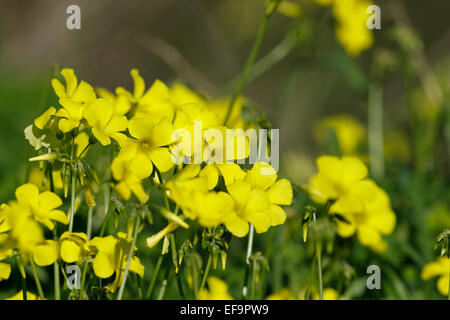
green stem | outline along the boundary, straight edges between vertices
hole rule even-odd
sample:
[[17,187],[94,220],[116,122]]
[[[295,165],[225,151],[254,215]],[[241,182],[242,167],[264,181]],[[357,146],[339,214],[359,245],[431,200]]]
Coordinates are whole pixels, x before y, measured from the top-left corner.
[[127,264],[125,269],[123,278],[122,283],[120,287],[118,295],[117,300],[121,300],[122,298],[125,286],[129,271],[129,269],[133,255],[136,242],[139,229],[140,219],[139,215],[136,220],[133,238],[128,255]]
[[[260,76],[265,73],[286,57],[296,46],[298,41],[295,33],[296,29],[293,29],[286,35],[284,39],[267,54],[259,60],[255,62],[249,75],[246,83],[248,84]],[[226,84],[220,91],[219,96],[229,93],[238,85],[240,79],[239,75]]]
[[263,20],[260,26],[255,40],[253,44],[252,48],[241,75],[239,83],[236,90],[232,96],[225,119],[223,124],[226,125],[229,119],[236,101],[240,95],[247,81],[251,71],[252,67],[260,49],[261,44],[265,33],[267,29],[268,23],[273,13],[278,5],[280,1],[271,1],[270,5],[274,5],[270,10],[266,10]]
[[[57,260],[53,265],[54,269],[54,284],[55,300],[60,300],[61,297],[60,292],[60,282],[59,265]],[[48,162],[48,170],[50,185],[50,190],[51,192],[55,192],[53,176],[52,162]],[[55,241],[59,240],[58,239],[57,229],[57,225],[55,225],[53,231],[53,236]],[[48,151],[51,152],[51,150],[49,147]]]
[[69,232],[72,232],[73,228],[73,224],[75,207],[75,203],[76,185],[76,174],[74,170],[72,170],[71,192],[71,205],[69,221]]
[[33,260],[31,259],[30,258],[30,262],[32,270],[33,276],[35,280],[36,285],[40,298],[44,300],[45,299],[42,288],[39,278],[37,274],[36,266],[35,265]]
[[[315,238],[315,248],[317,259],[318,268],[319,286],[319,292],[320,300],[323,300],[323,287],[322,270],[322,266],[321,255],[322,247],[317,235],[316,233]],[[314,223],[317,223],[315,213],[313,213],[313,219]]]
[[244,277],[244,285],[242,293],[244,300],[247,296],[248,286],[248,279],[250,271],[251,266],[250,265],[250,258],[252,254],[253,243],[254,233],[254,227],[251,223],[249,232],[247,249],[246,260],[246,269]]
[[[27,300],[27,289],[26,276],[25,271],[24,272],[24,274],[21,273],[21,283],[23,295],[23,300]],[[17,255],[16,257],[16,261],[19,269],[21,270],[26,270],[24,268],[24,264],[22,259],[20,255]]]
[[255,261],[253,261],[252,266],[252,282],[251,280],[252,285],[251,292],[251,297],[250,295],[251,300],[253,300],[255,299],[255,295],[257,283],[257,262]]
[[200,290],[202,290],[204,287],[206,283],[206,282],[209,272],[211,266],[212,258],[211,254],[209,254],[206,266],[204,271],[203,274],[200,286]]
[[172,231],[169,236],[172,254],[172,258],[175,269],[175,275],[178,289],[179,293],[183,300],[186,300],[184,292],[180,275],[178,271],[179,271],[178,260],[177,251],[174,233]]
[[81,294],[84,290],[85,284],[87,272],[88,266],[88,262],[86,261],[83,268],[83,271],[81,283]]
[[164,259],[164,255],[161,254],[158,259],[150,284],[146,294],[145,299],[150,299],[159,273],[162,263]]
[[370,157],[370,170],[373,177],[377,179],[382,179],[384,176],[384,161],[383,138],[383,92],[381,86],[378,84],[371,84],[369,89],[368,110],[369,151]]
[[157,300],[162,300],[165,294],[165,293],[169,279],[168,278],[170,277],[168,277],[170,269],[168,268],[164,277],[160,290],[158,295]]

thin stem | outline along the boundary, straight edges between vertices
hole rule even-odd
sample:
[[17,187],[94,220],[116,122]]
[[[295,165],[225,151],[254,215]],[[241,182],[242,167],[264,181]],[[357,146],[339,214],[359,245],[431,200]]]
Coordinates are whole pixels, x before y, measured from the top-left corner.
[[168,280],[169,270],[171,269],[167,269],[158,295],[157,300],[162,300],[164,296],[166,289],[167,285],[169,278]]
[[[257,61],[255,62],[249,75],[246,83],[248,84],[269,70],[282,60],[296,47],[297,43],[297,38],[295,34],[295,28],[288,33],[283,40],[268,53]],[[220,91],[218,95],[222,95],[231,92],[237,85],[240,79],[239,74],[238,76],[229,81]]]
[[71,205],[69,221],[69,232],[72,232],[73,228],[73,224],[75,207],[75,203],[76,185],[76,175],[73,169],[72,173],[71,190]]
[[209,254],[208,257],[207,263],[204,271],[203,274],[200,286],[200,289],[201,291],[204,287],[206,283],[206,282],[209,272],[211,266],[212,258],[211,254]]
[[371,84],[369,89],[368,110],[369,147],[370,161],[370,170],[373,177],[377,179],[382,179],[384,176],[384,161],[383,138],[383,92],[381,86],[378,84]]
[[134,249],[136,243],[138,232],[140,221],[140,217],[138,216],[136,220],[133,238],[128,255],[127,264],[125,269],[123,278],[122,283],[120,287],[118,295],[117,300],[121,300],[122,298],[126,282],[128,275],[132,257],[133,257]]
[[252,282],[251,280],[252,285],[251,292],[251,297],[250,295],[251,300],[253,300],[255,299],[255,295],[257,283],[257,262],[255,261],[253,261],[252,266]]
[[248,289],[248,279],[250,271],[250,258],[252,254],[253,243],[254,235],[254,228],[253,224],[250,224],[250,228],[249,232],[246,259],[246,263],[247,265],[245,274],[244,279],[244,285],[242,293],[244,298],[246,298]]
[[87,237],[89,241],[91,239],[92,229],[92,225],[93,211],[93,207],[89,207],[88,212],[87,229]]
[[[59,266],[58,261],[55,261],[53,265],[54,269],[54,285],[55,299],[59,301],[61,297],[60,292],[60,281]],[[53,174],[52,163],[48,161],[48,172],[50,184],[50,191],[53,192],[55,191],[54,184]],[[59,240],[58,239],[57,229],[57,225],[55,225],[53,231],[53,236],[55,241]],[[51,150],[49,147],[48,151],[50,154]]]
[[42,288],[39,278],[37,274],[36,266],[35,265],[33,260],[31,259],[30,258],[30,262],[34,279],[35,279],[36,286],[40,297],[41,299],[45,299]]
[[171,246],[173,263],[175,268],[175,275],[178,289],[179,293],[183,300],[186,300],[184,292],[180,275],[178,271],[179,271],[176,243],[174,233],[172,232],[169,236],[170,244]]
[[258,32],[252,48],[241,75],[239,83],[236,90],[232,96],[225,119],[223,124],[226,125],[232,113],[233,108],[236,101],[240,95],[246,83],[255,60],[258,54],[265,33],[267,29],[268,23],[273,13],[278,5],[280,1],[273,1],[268,5],[273,5],[270,10],[266,10],[263,20],[258,30]]
[[150,299],[159,273],[162,263],[164,259],[164,255],[161,254],[158,259],[150,284],[146,294],[145,299]]
[[[319,292],[320,300],[323,300],[323,288],[322,269],[321,255],[322,247],[318,237],[316,233],[315,240],[315,247],[317,259],[318,268],[319,286]],[[316,225],[317,222],[315,213],[313,213],[313,220]]]
[[23,275],[21,271],[21,283],[23,296],[23,300],[27,300],[27,287],[26,278],[26,274],[24,270],[24,265],[23,261],[20,255],[17,255],[16,257],[16,261],[19,268],[19,270],[23,270]]

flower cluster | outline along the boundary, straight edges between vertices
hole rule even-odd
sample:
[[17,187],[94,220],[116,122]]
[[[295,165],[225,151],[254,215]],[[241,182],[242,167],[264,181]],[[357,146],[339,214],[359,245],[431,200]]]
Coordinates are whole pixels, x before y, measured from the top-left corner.
[[380,235],[387,235],[393,232],[397,218],[391,208],[389,197],[385,191],[376,185],[374,181],[368,178],[368,171],[363,162],[357,158],[347,157],[321,156],[317,160],[318,173],[310,179],[308,188],[311,198],[320,203],[330,202],[329,213],[339,215],[340,219],[336,219],[337,223],[337,233],[342,237],[350,237],[356,233],[359,241],[363,244],[378,252],[384,251],[387,245]]
[[[293,197],[291,183],[286,179],[279,179],[275,169],[265,162],[249,163],[250,143],[243,130],[258,124],[245,122],[242,115],[246,100],[239,96],[228,116],[229,98],[209,100],[180,83],[169,86],[157,79],[148,88],[137,69],[130,70],[134,85],[132,92],[119,86],[114,93],[102,88],[95,88],[85,81],[79,81],[73,70],[65,68],[61,72],[62,79],[52,79],[51,83],[60,106],[49,108],[24,130],[26,138],[39,154],[29,160],[40,164],[44,171],[33,169],[28,183],[16,189],[16,199],[2,205],[0,211],[0,261],[17,256],[24,279],[26,277],[25,266],[47,266],[54,263],[79,265],[83,269],[84,277],[90,272],[100,279],[115,278],[104,288],[113,294],[120,287],[118,298],[122,297],[125,282],[129,271],[144,277],[144,268],[136,254],[136,238],[143,228],[142,220],[151,222],[151,211],[156,208],[168,222],[167,227],[147,239],[147,247],[154,247],[164,237],[163,253],[167,252],[168,236],[179,227],[189,228],[188,220],[196,220],[199,225],[211,231],[215,240],[223,244],[223,232],[212,231],[224,228],[237,237],[247,236],[251,223],[258,234],[285,222],[286,215],[282,206],[290,205]],[[104,236],[104,227],[99,237],[89,238],[92,233],[92,216],[88,217],[87,232],[74,232],[74,217],[81,204],[77,188],[83,192],[86,206],[92,214],[101,185],[106,185],[106,196],[115,191],[115,210],[125,213],[127,231]],[[100,179],[88,156],[93,149],[104,151],[108,172]],[[0,281],[9,278],[11,271],[10,263],[0,262]],[[164,195],[165,207],[152,200],[151,190]],[[68,213],[58,209],[64,204],[59,192],[71,201]],[[59,236],[55,226],[57,222],[68,226]],[[54,237],[47,240],[45,229],[54,230]],[[239,129],[232,137],[228,137],[228,129]],[[226,256],[227,245],[222,245],[221,249]]]

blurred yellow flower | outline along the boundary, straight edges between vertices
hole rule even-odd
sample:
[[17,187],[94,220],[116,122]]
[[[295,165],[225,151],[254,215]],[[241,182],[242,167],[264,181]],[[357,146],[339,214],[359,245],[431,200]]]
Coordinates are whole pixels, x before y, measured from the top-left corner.
[[40,193],[38,187],[30,183],[27,183],[17,188],[16,193],[17,203],[31,216],[37,221],[45,225],[48,229],[53,230],[55,224],[51,221],[57,221],[67,225],[68,222],[67,215],[62,211],[55,209],[62,205],[62,200],[54,193],[47,191]]
[[[23,290],[22,290],[18,292],[18,293],[11,297],[4,300],[23,300]],[[40,300],[42,299],[38,296],[32,293],[28,292],[26,292],[26,299],[29,300]]]
[[330,130],[334,132],[342,154],[348,156],[357,155],[358,151],[357,147],[362,143],[366,136],[366,130],[362,124],[352,117],[347,115],[337,115],[320,120],[316,125],[314,129],[314,133],[317,140],[323,145],[327,140],[328,134]]
[[[323,300],[342,300],[342,298],[336,290],[332,288],[324,288],[323,293]],[[315,300],[319,300],[320,298],[319,294],[315,293],[314,292],[313,299]]]
[[375,252],[383,252],[386,248],[386,244],[380,235],[387,235],[393,232],[396,222],[396,217],[390,206],[390,201],[388,195],[372,181],[367,179],[359,182],[349,189],[347,193],[343,195],[332,204],[329,210],[331,214],[338,213],[347,221],[345,223],[338,218],[337,225],[337,233],[342,237],[349,237],[357,233],[357,237],[361,244],[371,247]]
[[150,198],[143,188],[141,180],[134,174],[130,168],[133,159],[126,160],[120,157],[115,157],[111,164],[111,169],[114,179],[118,182],[114,187],[119,196],[125,200],[129,200],[132,193],[134,194],[141,203],[145,203]]
[[345,157],[340,158],[332,156],[320,156],[316,162],[319,172],[311,178],[308,187],[308,191],[313,200],[320,203],[324,203],[328,200],[334,200],[345,194],[353,185],[367,177],[368,171],[363,162],[357,158],[353,157]]
[[204,288],[199,291],[197,297],[198,300],[233,300],[233,297],[229,294],[228,290],[228,286],[225,282],[218,278],[214,277],[208,277],[208,284],[209,290]]
[[337,21],[336,32],[336,38],[349,54],[356,56],[360,54],[363,51],[371,47],[373,43],[373,36],[370,29],[368,29],[367,24],[368,15],[367,8],[372,5],[371,1],[363,0],[315,0],[318,4],[332,7],[333,14]]
[[127,138],[122,132],[127,129],[128,121],[125,116],[114,115],[114,108],[112,104],[105,99],[99,98],[89,103],[84,111],[84,117],[87,121],[90,127],[92,127],[92,132],[95,138],[104,146],[111,144],[111,138],[115,139],[122,146]]
[[450,267],[450,259],[446,257],[439,257],[436,261],[428,263],[423,269],[422,272],[421,277],[423,280],[427,280],[433,277],[439,276],[437,284],[438,291],[443,295],[449,295]]
[[266,298],[266,300],[296,300],[293,294],[290,289],[284,288],[280,290],[274,293],[273,293]]
[[[95,247],[96,253],[93,262],[93,268],[96,275],[101,278],[109,278],[115,273],[116,276],[114,282],[108,285],[107,287],[111,292],[115,292],[115,291],[122,281],[126,265],[131,244],[131,240],[127,239],[127,235],[122,232],[118,232],[116,236],[96,237],[89,242],[89,246]],[[144,267],[137,256],[132,256],[129,270],[135,272],[142,278],[144,274]]]

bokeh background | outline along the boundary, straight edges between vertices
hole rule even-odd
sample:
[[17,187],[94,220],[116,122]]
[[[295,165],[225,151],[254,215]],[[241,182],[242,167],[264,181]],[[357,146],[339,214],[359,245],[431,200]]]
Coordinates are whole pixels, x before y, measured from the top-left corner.
[[[318,155],[333,152],[317,139],[313,129],[321,119],[340,114],[350,115],[363,126],[367,127],[368,90],[375,80],[383,89],[384,133],[392,138],[384,151],[394,154],[395,161],[386,160],[386,178],[380,183],[389,191],[400,222],[395,241],[409,243],[403,250],[381,259],[390,261],[391,286],[385,298],[409,298],[438,297],[433,283],[426,284],[428,292],[418,290],[426,285],[418,279],[419,266],[433,259],[433,241],[439,230],[450,226],[449,195],[449,112],[441,112],[432,129],[432,144],[419,141],[427,132],[420,124],[422,105],[430,104],[422,87],[423,69],[415,72],[416,53],[423,58],[448,101],[450,82],[450,26],[449,22],[450,2],[441,0],[424,1],[412,0],[403,1],[404,11],[400,13],[386,1],[374,1],[381,7],[382,29],[372,31],[375,38],[374,46],[356,57],[349,55],[335,39],[335,21],[329,9],[318,6],[313,0],[293,1],[301,7],[300,18],[293,19],[280,14],[273,15],[259,57],[271,56],[266,62],[258,65],[258,73],[245,88],[244,93],[280,132],[282,172],[298,185],[304,184],[315,171],[314,161]],[[34,151],[24,138],[23,129],[56,100],[49,83],[59,67],[73,67],[79,77],[97,86],[113,90],[117,85],[132,88],[130,68],[138,68],[149,85],[156,77],[167,83],[180,80],[207,96],[214,97],[232,93],[236,79],[243,67],[264,12],[264,0],[139,0],[127,2],[106,0],[66,1],[1,0],[0,9],[0,202],[8,201],[13,195],[14,189],[26,180],[28,169],[27,159]],[[67,30],[66,25],[66,9],[72,3],[81,7],[81,30]],[[280,270],[271,268],[275,278],[269,285],[278,290],[286,281],[286,269]],[[281,239],[291,233],[298,237],[294,227],[272,235]],[[360,275],[368,258],[367,253],[361,253]],[[409,32],[399,28],[399,20],[407,23]],[[300,255],[292,264],[292,271],[304,257]],[[373,294],[360,292],[356,297]],[[447,101],[439,107],[448,109]],[[286,254],[293,248],[285,245]],[[240,278],[229,280],[238,284]],[[422,177],[418,180],[413,178],[416,174]]]

